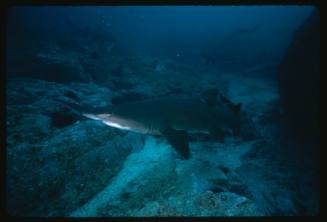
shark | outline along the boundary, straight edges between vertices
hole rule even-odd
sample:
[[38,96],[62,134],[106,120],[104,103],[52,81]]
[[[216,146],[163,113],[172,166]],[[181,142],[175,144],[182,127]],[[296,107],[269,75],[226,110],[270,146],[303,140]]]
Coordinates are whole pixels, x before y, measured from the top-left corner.
[[189,146],[189,133],[203,133],[210,134],[215,138],[223,140],[224,136],[229,133],[237,132],[240,127],[242,117],[241,113],[241,103],[236,104],[232,102],[216,90],[210,89],[197,96],[187,97],[168,97],[132,102],[123,103],[95,111],[81,113],[84,117],[102,122],[110,127],[156,136],[163,136],[182,158],[187,159],[191,158]]

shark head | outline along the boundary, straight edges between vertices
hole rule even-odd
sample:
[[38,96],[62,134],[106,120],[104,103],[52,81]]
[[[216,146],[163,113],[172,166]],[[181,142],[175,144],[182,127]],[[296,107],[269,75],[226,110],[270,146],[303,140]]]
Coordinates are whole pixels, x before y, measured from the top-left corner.
[[116,128],[123,130],[133,131],[135,132],[144,133],[148,133],[148,129],[146,125],[142,122],[123,113],[115,113],[113,112],[109,113],[105,112],[102,112],[98,113],[83,113],[83,116],[88,118],[91,119],[100,121],[105,124],[111,127]]

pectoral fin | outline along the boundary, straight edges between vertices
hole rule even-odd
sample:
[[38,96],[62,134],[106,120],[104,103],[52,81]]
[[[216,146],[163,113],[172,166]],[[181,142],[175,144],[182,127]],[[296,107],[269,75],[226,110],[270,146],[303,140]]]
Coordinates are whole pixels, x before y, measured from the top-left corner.
[[184,130],[178,130],[171,128],[167,128],[162,131],[162,133],[163,135],[172,146],[177,152],[179,154],[184,158],[186,159],[190,158],[190,153],[189,149],[188,136],[187,132]]

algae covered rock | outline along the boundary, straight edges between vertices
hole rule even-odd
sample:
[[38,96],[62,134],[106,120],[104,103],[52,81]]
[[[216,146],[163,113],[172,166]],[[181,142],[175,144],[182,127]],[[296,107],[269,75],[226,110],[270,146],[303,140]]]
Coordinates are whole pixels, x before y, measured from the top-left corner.
[[7,120],[6,124],[7,134],[7,179],[8,211],[11,215],[20,216],[63,216],[85,202],[96,193],[103,188],[120,169],[127,155],[133,150],[138,150],[130,144],[132,140],[141,147],[143,142],[141,135],[133,134],[123,134],[114,129],[93,121],[83,121],[77,112],[65,104],[78,104],[92,107],[109,105],[111,93],[108,89],[91,84],[74,83],[68,84],[61,84],[32,79],[16,79],[8,82],[7,93]]
[[160,143],[158,145],[154,138],[149,137],[146,141],[144,149],[139,152],[131,154],[126,160],[122,169],[105,188],[84,205],[80,208],[72,212],[70,216],[78,217],[101,216],[124,216],[129,215],[133,216],[131,212],[136,209],[142,208],[147,201],[154,200],[165,194],[163,191],[170,186],[174,170],[174,162],[172,156],[173,155],[172,151],[166,144]]
[[120,169],[126,157],[131,151],[132,147],[128,145],[122,136],[118,135],[112,129],[101,124],[97,124],[91,121],[78,123],[57,132],[50,138],[36,145],[17,146],[9,147],[7,159],[8,172],[7,173],[8,180],[7,184],[10,195],[9,206],[10,213],[14,215],[25,215],[34,216],[39,215],[49,216],[64,215],[85,202],[91,197],[103,188]]
[[294,36],[291,42],[279,67],[278,76],[279,89],[281,98],[281,102],[289,117],[293,130],[297,132],[301,137],[308,138],[319,135],[320,125],[319,117],[320,105],[320,14],[319,9],[314,9],[310,15],[294,34]]

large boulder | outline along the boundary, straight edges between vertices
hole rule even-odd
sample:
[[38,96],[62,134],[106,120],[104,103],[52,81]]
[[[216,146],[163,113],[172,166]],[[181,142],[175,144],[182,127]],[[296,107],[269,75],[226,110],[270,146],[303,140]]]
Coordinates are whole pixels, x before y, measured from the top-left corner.
[[7,125],[11,130],[11,126],[15,127],[22,121],[23,115],[28,114],[36,115],[37,114],[46,116],[50,118],[50,127],[61,128],[73,124],[81,118],[79,113],[73,108],[84,107],[99,107],[111,105],[110,101],[113,95],[113,92],[107,88],[101,87],[91,83],[77,83],[63,84],[34,79],[25,78],[27,79],[18,78],[18,79],[8,81],[6,91],[7,95],[6,99],[7,107]]
[[289,117],[293,129],[302,137],[316,137],[319,133],[319,112],[320,90],[320,15],[318,10],[314,10],[309,17],[304,23],[296,32],[292,41],[283,59],[279,68],[278,78],[281,101]]
[[74,217],[107,216],[123,216],[130,215],[131,211],[142,208],[147,201],[154,200],[165,194],[165,190],[169,188],[174,181],[174,170],[175,164],[172,155],[173,153],[171,148],[164,143],[157,143],[157,140],[149,136],[146,141],[144,149],[141,151],[130,155],[124,164],[123,168],[115,178],[100,192],[89,201],[81,207],[72,212],[70,215]]
[[7,104],[6,109],[7,113],[6,124],[7,136],[6,140],[7,148],[7,207],[9,215],[18,216],[64,216],[85,202],[104,187],[119,171],[127,155],[143,145],[143,136],[132,133],[124,133],[95,121],[81,121],[78,113],[73,111],[65,103],[92,107],[110,105],[111,91],[92,84],[72,83],[66,85],[38,80],[17,79],[8,81],[7,86]]

